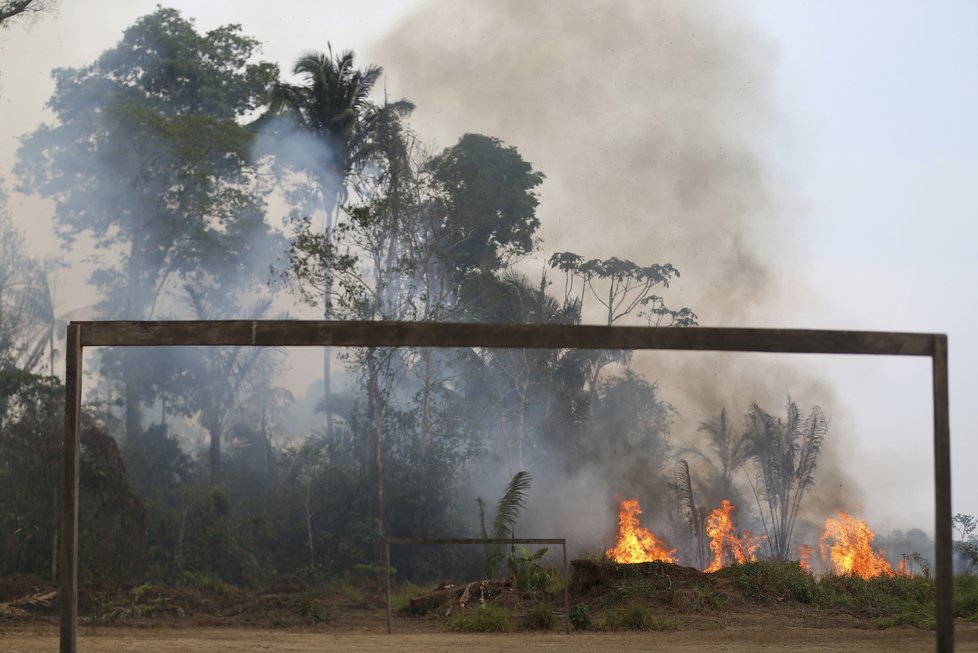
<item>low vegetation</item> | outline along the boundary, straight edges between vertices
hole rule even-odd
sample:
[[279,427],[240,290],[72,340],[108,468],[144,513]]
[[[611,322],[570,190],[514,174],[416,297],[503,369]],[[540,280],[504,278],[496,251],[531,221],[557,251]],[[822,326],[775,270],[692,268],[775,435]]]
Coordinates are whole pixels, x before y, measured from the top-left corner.
[[455,613],[448,618],[447,625],[448,630],[455,632],[505,632],[509,630],[509,612],[503,608],[490,605],[480,605],[476,608]]

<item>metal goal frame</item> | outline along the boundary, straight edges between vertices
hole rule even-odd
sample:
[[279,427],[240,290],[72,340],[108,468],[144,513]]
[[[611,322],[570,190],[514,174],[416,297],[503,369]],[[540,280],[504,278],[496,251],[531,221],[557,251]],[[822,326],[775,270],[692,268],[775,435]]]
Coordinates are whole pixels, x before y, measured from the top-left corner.
[[935,499],[936,643],[938,653],[952,653],[954,640],[950,444],[947,335],[942,334],[851,331],[691,327],[687,328],[615,327],[577,325],[436,323],[431,322],[231,320],[221,321],[73,321],[67,325],[63,486],[60,558],[60,653],[77,653],[78,607],[77,562],[80,434],[83,352],[86,347],[129,346],[276,346],[449,347],[670,350],[906,356],[928,357],[932,360],[933,426]]

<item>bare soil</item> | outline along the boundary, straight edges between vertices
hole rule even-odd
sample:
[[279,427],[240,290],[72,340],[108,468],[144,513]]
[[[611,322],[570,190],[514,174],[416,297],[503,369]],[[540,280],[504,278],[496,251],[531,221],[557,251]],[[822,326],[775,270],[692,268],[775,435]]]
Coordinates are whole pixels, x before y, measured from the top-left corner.
[[[344,653],[388,652],[431,653],[466,650],[531,653],[557,651],[568,653],[599,651],[629,652],[650,650],[743,653],[758,651],[790,651],[797,653],[840,651],[893,653],[904,651],[921,652],[935,649],[935,635],[930,631],[906,628],[882,630],[767,627],[763,625],[708,631],[621,633],[515,633],[474,635],[437,632],[396,632],[388,636],[382,627],[366,631],[331,625],[314,631],[276,630],[239,628],[163,627],[154,628],[82,627],[79,637],[79,650],[85,653],[118,653],[126,651],[165,653],[188,651],[207,653],[287,651],[296,652],[329,650]],[[57,626],[49,624],[18,624],[0,623],[0,650],[4,653],[47,653],[58,650]],[[978,651],[978,624],[959,624],[956,635],[956,652]]]

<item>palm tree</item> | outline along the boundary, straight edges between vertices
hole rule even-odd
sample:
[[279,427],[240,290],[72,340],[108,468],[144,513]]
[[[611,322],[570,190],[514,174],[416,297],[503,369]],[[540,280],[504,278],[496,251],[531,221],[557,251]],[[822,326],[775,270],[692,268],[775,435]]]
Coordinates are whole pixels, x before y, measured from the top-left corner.
[[[758,505],[772,555],[775,559],[784,560],[788,558],[793,530],[805,492],[814,484],[817,463],[828,429],[828,422],[820,408],[815,406],[807,418],[803,419],[796,403],[789,398],[786,402],[786,415],[784,419],[774,417],[754,403],[746,416],[747,430],[744,436],[750,447],[750,454],[757,463],[757,479],[753,486]],[[766,500],[767,515],[760,501],[760,496]]]
[[[307,172],[315,179],[324,217],[323,241],[324,251],[330,251],[339,210],[348,197],[347,183],[375,156],[374,141],[371,137],[387,112],[393,111],[405,117],[415,106],[406,100],[385,103],[381,108],[370,102],[368,97],[382,73],[382,67],[371,65],[362,70],[354,68],[354,54],[350,50],[335,55],[330,44],[326,52],[311,52],[299,58],[292,71],[302,79],[302,84],[277,83],[273,88],[267,116],[288,116],[321,146],[319,156]],[[332,434],[332,415],[330,409],[330,350],[326,348],[324,354],[324,399],[327,431]],[[326,266],[323,283],[324,319],[333,319],[332,291],[333,283],[331,267]]]
[[709,456],[700,451],[694,449],[694,452],[701,456],[712,466],[719,476],[719,489],[723,498],[734,500],[736,493],[733,483],[734,473],[747,462],[751,454],[750,443],[744,434],[734,432],[727,417],[725,409],[721,409],[719,415],[699,424],[698,431],[706,433],[716,457],[716,462]]

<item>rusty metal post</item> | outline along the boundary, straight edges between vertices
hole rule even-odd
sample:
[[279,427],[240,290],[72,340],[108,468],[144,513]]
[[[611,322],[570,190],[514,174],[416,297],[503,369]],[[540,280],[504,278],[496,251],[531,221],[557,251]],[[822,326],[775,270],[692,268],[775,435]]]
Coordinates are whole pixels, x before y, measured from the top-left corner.
[[935,499],[936,612],[938,653],[952,653],[954,648],[953,569],[951,471],[948,378],[948,345],[946,335],[935,335],[932,354],[934,439]]
[[77,653],[78,594],[77,587],[79,480],[79,459],[80,453],[79,430],[82,376],[82,349],[80,341],[80,324],[69,323],[66,336],[65,428],[63,446],[63,474],[60,561],[60,653]]

